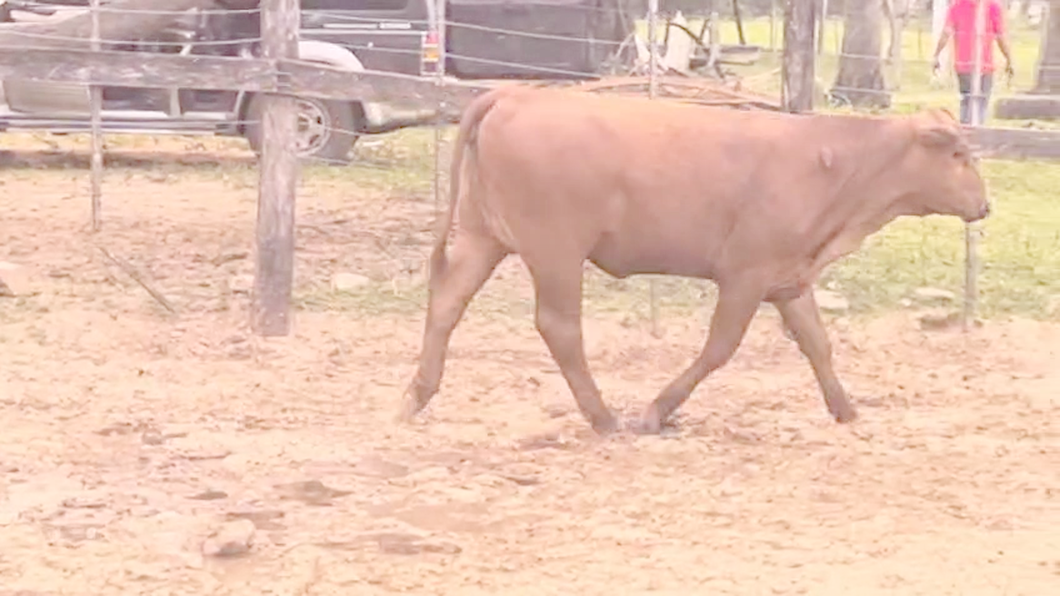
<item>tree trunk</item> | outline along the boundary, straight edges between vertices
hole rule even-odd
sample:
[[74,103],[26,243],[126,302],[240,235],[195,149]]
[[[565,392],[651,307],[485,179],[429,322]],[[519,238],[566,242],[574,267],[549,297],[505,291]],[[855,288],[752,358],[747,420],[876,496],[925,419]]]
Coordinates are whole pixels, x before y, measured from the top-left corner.
[[898,1],[892,0],[881,0],[881,8],[887,21],[889,34],[888,48],[885,54],[887,61],[893,61],[901,58],[902,40],[902,30],[904,27],[904,15],[900,16]]
[[840,98],[855,107],[868,108],[889,108],[891,101],[890,92],[886,90],[882,69],[881,47],[882,29],[882,10],[880,0],[845,0],[845,23],[839,71],[831,93],[835,97]]
[[784,44],[782,62],[782,102],[785,110],[792,112],[812,112],[815,83],[814,65],[815,23],[816,13],[818,9],[817,0],[789,0],[785,3],[784,22]]
[[[215,8],[218,0],[115,0],[103,3],[108,10],[99,13],[100,36],[104,43],[140,39],[168,25],[179,17],[179,12],[195,8]],[[91,22],[91,12],[87,11],[62,20],[0,25],[0,46],[24,48],[35,47],[72,48],[90,50]],[[244,15],[248,18],[257,18],[257,15]],[[138,13],[119,12],[132,10]]]
[[1046,27],[1044,43],[1040,51],[1041,58],[1034,93],[1049,94],[1060,93],[1060,0],[1050,0],[1047,18],[1048,22],[1042,25]]

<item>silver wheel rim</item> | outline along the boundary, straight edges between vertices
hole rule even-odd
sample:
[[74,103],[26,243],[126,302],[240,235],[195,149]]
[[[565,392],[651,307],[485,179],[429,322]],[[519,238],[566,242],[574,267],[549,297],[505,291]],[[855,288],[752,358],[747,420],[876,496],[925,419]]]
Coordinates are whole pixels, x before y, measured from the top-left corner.
[[326,145],[331,135],[329,117],[328,112],[315,102],[304,100],[297,100],[297,126],[296,149],[298,153],[302,155],[314,153]]

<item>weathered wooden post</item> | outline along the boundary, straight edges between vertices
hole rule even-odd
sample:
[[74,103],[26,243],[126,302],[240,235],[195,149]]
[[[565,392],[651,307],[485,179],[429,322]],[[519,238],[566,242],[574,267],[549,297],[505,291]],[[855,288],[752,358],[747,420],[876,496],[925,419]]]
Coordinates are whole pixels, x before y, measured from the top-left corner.
[[[972,82],[968,108],[972,127],[978,127],[982,125],[980,110],[985,111],[985,99],[982,92],[983,48],[987,2],[979,2],[976,7],[974,48]],[[978,233],[977,226],[966,223],[964,227],[965,253],[965,275],[964,302],[962,314],[962,329],[967,332],[974,321],[977,304],[977,295],[978,253],[977,247]]]
[[[436,29],[435,39],[438,46],[436,74],[435,80],[437,87],[438,99],[437,108],[438,112],[434,127],[434,210],[435,226],[437,230],[440,217],[443,175],[443,164],[441,147],[442,143],[442,131],[445,120],[446,107],[444,94],[442,91],[445,84],[447,20],[446,16],[447,0],[434,0],[436,7],[435,11]],[[437,233],[448,234],[447,229]],[[450,201],[455,200],[455,197],[449,197]]]
[[[648,30],[649,46],[649,87],[648,91],[649,99],[655,99],[657,92],[657,26],[658,0],[649,0]],[[661,337],[661,330],[659,326],[659,319],[657,289],[657,281],[653,276],[649,281],[649,305],[651,324],[651,332],[654,337]]]
[[[715,0],[708,0],[709,15],[708,17],[710,46],[709,47],[709,60],[708,67],[714,68],[719,59],[720,53],[720,44],[718,23],[719,19],[717,10]],[[736,21],[739,28],[741,23]],[[733,6],[739,6],[735,2]],[[742,36],[742,26],[740,30]]]
[[821,0],[821,6],[816,25],[816,30],[815,49],[817,54],[821,55],[823,51],[823,47],[825,43],[826,27],[829,5],[829,0]]
[[[262,116],[263,143],[259,160],[259,193],[256,235],[256,265],[252,311],[252,325],[256,333],[265,336],[282,336],[291,332],[290,301],[293,283],[295,200],[299,165],[295,152],[296,128],[296,107],[294,97],[269,92],[264,97]],[[261,0],[261,46],[264,59],[275,61],[298,58],[299,0]]]
[[[91,228],[93,232],[101,230],[101,200],[103,169],[103,144],[101,114],[102,104],[102,88],[98,85],[90,85],[90,92],[91,162],[90,185],[91,207]],[[100,27],[100,0],[91,0],[90,6],[91,16],[91,26],[90,49],[94,51],[100,51],[102,47]]]
[[815,22],[817,1],[813,0],[788,0],[785,6],[783,39],[784,41],[782,63],[782,87],[781,98],[784,109],[790,112],[805,112],[812,111],[813,107],[815,80]]
[[776,16],[778,0],[771,0],[769,19],[769,51],[775,51],[776,47]]

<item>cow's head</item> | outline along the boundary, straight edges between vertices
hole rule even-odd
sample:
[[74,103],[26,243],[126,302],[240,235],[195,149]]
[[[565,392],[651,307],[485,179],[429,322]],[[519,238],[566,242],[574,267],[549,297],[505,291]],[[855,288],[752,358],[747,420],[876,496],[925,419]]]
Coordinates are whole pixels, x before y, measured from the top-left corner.
[[911,155],[915,180],[916,192],[910,199],[916,203],[910,206],[916,212],[958,216],[968,223],[985,218],[990,212],[985,186],[978,170],[977,161],[961,127],[950,111],[943,109],[929,111],[914,118],[913,123],[916,138],[915,147]]

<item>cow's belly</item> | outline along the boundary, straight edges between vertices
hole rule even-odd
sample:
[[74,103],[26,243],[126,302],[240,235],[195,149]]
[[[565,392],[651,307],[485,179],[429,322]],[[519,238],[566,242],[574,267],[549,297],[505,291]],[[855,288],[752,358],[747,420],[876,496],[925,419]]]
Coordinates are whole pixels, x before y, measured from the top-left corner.
[[714,269],[705,249],[697,243],[671,238],[669,242],[664,242],[647,238],[643,235],[617,233],[605,233],[600,239],[589,255],[589,260],[602,270],[613,276],[621,279],[632,275],[645,274],[673,275],[677,276],[709,279],[713,278]]

